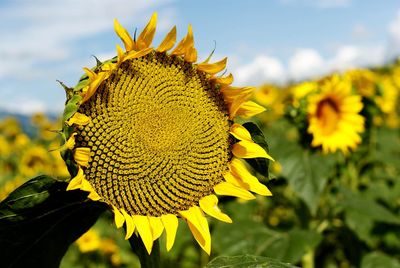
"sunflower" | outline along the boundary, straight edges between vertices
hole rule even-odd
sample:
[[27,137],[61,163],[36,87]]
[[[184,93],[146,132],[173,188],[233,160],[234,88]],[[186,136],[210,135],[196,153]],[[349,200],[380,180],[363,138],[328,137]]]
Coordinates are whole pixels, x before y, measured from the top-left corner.
[[90,199],[107,203],[113,212],[117,228],[126,227],[126,240],[134,234],[140,236],[149,254],[154,241],[165,231],[167,251],[173,246],[178,225],[178,218],[183,219],[188,225],[194,237],[204,251],[210,254],[211,240],[206,214],[228,223],[232,220],[218,208],[216,194],[233,196],[248,200],[255,198],[250,191],[266,196],[271,195],[270,191],[253,176],[242,159],[251,158],[272,158],[261,146],[255,143],[246,128],[232,121],[238,116],[245,118],[263,112],[264,108],[249,100],[254,89],[249,87],[240,88],[230,86],[233,81],[233,75],[217,76],[226,66],[226,58],[215,63],[209,63],[209,59],[197,64],[197,53],[194,44],[192,28],[189,24],[187,35],[174,47],[176,39],[176,27],[172,28],[157,48],[151,46],[156,27],[157,13],[153,15],[139,36],[134,38],[115,19],[114,26],[117,34],[123,42],[125,49],[117,45],[117,56],[107,62],[99,63],[92,69],[84,68],[85,74],[73,89],[63,85],[67,92],[63,131],[65,142],[62,153],[73,178],[69,183],[67,190],[80,189],[89,192]]
[[360,133],[364,131],[364,119],[359,113],[363,107],[361,100],[361,96],[352,94],[352,88],[348,80],[342,79],[337,75],[325,79],[320,82],[320,92],[313,95],[308,98],[308,115],[309,121],[308,132],[314,136],[311,145],[314,147],[321,146],[325,153],[337,151],[339,149],[346,153],[350,149],[354,149],[361,141]]

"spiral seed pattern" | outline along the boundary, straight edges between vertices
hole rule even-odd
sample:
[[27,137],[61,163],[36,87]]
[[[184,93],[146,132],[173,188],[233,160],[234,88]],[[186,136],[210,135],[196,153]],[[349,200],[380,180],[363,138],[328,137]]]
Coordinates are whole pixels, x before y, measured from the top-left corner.
[[230,123],[226,106],[221,95],[205,73],[197,71],[193,65],[175,56],[170,56],[163,53],[153,52],[143,57],[124,61],[100,87],[89,100],[80,106],[79,111],[91,118],[91,122],[84,126],[77,126],[77,147],[87,147],[92,149],[88,167],[84,169],[86,179],[91,183],[98,194],[107,202],[134,215],[160,216],[168,213],[175,214],[197,204],[201,198],[212,193],[214,186],[223,180],[223,175],[228,169],[231,141],[229,135]]

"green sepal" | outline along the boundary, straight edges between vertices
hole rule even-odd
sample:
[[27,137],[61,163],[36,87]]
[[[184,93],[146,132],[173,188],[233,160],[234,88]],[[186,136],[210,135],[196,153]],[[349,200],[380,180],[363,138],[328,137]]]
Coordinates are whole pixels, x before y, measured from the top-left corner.
[[2,262],[2,267],[58,267],[62,258],[70,245],[90,228],[107,208],[106,204],[87,199],[87,193],[79,190],[66,191],[67,183],[48,176],[42,175],[28,181],[11,193],[5,200],[0,203],[0,258]]
[[[264,179],[270,178],[269,177],[269,162],[271,161],[265,158],[248,158],[250,159],[245,159],[248,164],[256,171],[258,176]],[[252,140],[257,144],[261,146],[262,148],[268,152],[269,152],[269,148],[264,136],[262,132],[258,126],[255,123],[251,122],[247,122],[242,125],[250,132]]]
[[80,91],[89,84],[89,79],[88,75],[84,74],[79,80],[78,84],[74,87],[74,92],[78,92]]
[[65,107],[63,115],[63,122],[67,121],[68,119],[72,117],[74,113],[78,111],[80,100],[81,102],[82,98],[80,95],[73,95],[66,104]]
[[63,88],[65,90],[67,97],[67,99],[70,99],[73,95],[73,93],[74,89],[65,85],[62,81],[58,80],[56,80]]
[[96,70],[98,70],[103,64],[95,55],[91,55],[95,58],[96,62]]

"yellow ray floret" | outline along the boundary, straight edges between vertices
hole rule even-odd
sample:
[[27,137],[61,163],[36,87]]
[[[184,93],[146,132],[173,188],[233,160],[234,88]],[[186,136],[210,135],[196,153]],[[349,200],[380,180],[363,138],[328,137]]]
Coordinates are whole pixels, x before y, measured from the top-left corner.
[[233,145],[232,150],[233,155],[239,158],[266,158],[272,160],[274,159],[259,145],[253,142],[249,142],[249,141],[244,140],[238,142]]
[[261,146],[257,144],[251,139],[251,135],[246,128],[238,124],[233,124],[231,127],[230,133],[240,141],[233,145],[232,150],[233,155],[239,158],[266,158],[275,161]]
[[226,86],[232,84],[234,79],[233,75],[230,73],[228,76],[224,77],[217,77],[213,78],[214,81],[219,84]]
[[261,113],[265,111],[266,109],[262,106],[252,101],[245,101],[247,102],[243,102],[236,111],[236,114],[234,115],[241,116],[244,118],[249,118]]
[[155,34],[157,19],[157,13],[154,13],[146,26],[139,36],[136,42],[135,50],[141,50],[150,47],[151,44]]
[[124,44],[126,51],[130,51],[134,48],[135,44],[134,40],[132,38],[128,32],[125,28],[121,26],[117,19],[114,19],[114,27],[115,31],[120,38]]
[[188,32],[186,36],[180,41],[176,47],[172,50],[171,55],[183,55],[188,52],[189,49],[193,47],[194,47],[194,41],[192,27],[189,23],[188,30]]
[[84,174],[82,168],[79,167],[78,170],[77,174],[69,183],[67,187],[67,191],[70,190],[80,189],[82,184],[82,182],[84,178]]
[[129,239],[132,235],[135,229],[135,225],[133,220],[131,216],[123,209],[121,209],[121,212],[124,218],[125,218],[126,230],[125,240]]
[[159,46],[156,50],[158,52],[164,52],[170,50],[174,45],[176,41],[176,26],[174,26],[166,36]]
[[236,158],[233,158],[230,164],[230,170],[233,176],[245,184],[245,188],[250,190],[251,191],[264,196],[271,196],[272,194],[266,186],[259,182],[257,178],[250,173],[247,168],[243,162]]
[[102,198],[96,193],[94,189],[91,185],[85,178],[82,168],[79,167],[78,170],[77,174],[69,183],[66,190],[68,191],[70,190],[74,190],[79,189],[83,191],[89,192],[88,198],[89,198],[94,201],[98,201]]
[[197,65],[197,69],[201,71],[203,71],[210,74],[215,74],[225,69],[226,67],[227,62],[227,58],[225,56],[225,58],[218,62],[209,64],[210,63],[202,63]]
[[218,203],[218,198],[214,195],[208,195],[210,196],[203,197],[199,202],[200,207],[204,212],[213,217],[217,219],[228,223],[232,223],[232,221],[229,216],[221,212],[217,205]]
[[180,215],[187,220],[188,225],[197,242],[208,255],[210,255],[211,247],[211,238],[207,220],[204,216],[200,208],[196,206],[194,206],[185,211],[180,211]]
[[150,216],[148,217],[152,232],[153,237],[153,241],[154,241],[160,237],[164,230],[164,226],[162,222],[160,217],[156,217]]
[[114,214],[114,220],[117,228],[121,228],[123,225],[125,221],[125,219],[122,213],[114,206],[112,206]]
[[132,218],[134,225],[135,225],[138,232],[149,254],[150,254],[152,249],[153,243],[153,236],[151,228],[148,217],[147,216],[139,215],[133,215]]
[[[243,188],[239,186],[237,186],[229,182],[223,182],[213,187],[216,194],[221,195],[231,196],[238,197],[245,200],[250,200],[255,199],[255,196],[248,191]],[[223,176],[229,175],[229,173],[228,173]]]
[[161,220],[164,226],[166,233],[166,248],[168,252],[172,247],[174,243],[177,230],[178,226],[178,220],[176,216],[171,214],[161,215]]
[[88,165],[90,157],[90,148],[82,147],[78,147],[80,148],[76,148],[74,152],[74,158],[78,165],[86,167]]
[[90,118],[87,116],[78,112],[75,112],[73,116],[66,121],[66,124],[70,126],[74,125],[72,124],[82,125],[86,125],[90,122]]
[[246,128],[239,124],[235,123],[231,126],[230,130],[230,134],[232,134],[236,139],[241,140],[246,140],[252,142],[251,134],[249,132]]

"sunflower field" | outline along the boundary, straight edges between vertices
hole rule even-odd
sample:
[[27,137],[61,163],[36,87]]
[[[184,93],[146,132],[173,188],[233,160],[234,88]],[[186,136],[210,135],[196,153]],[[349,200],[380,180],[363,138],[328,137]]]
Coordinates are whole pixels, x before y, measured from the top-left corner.
[[37,113],[23,122],[20,117],[3,117],[0,122],[0,252],[3,267],[209,267],[323,267],[400,268],[400,60],[375,68],[355,69],[284,86],[268,84],[257,87],[233,87],[233,75],[218,76],[226,65],[226,60],[209,63],[209,59],[196,65],[197,53],[194,47],[191,25],[186,37],[168,54],[175,44],[176,28],[171,30],[156,50],[151,47],[156,21],[155,14],[142,32],[135,40],[116,20],[114,26],[125,47],[118,46],[116,57],[91,69],[85,68],[85,73],[73,89],[61,84],[67,92],[65,111],[59,118]]

